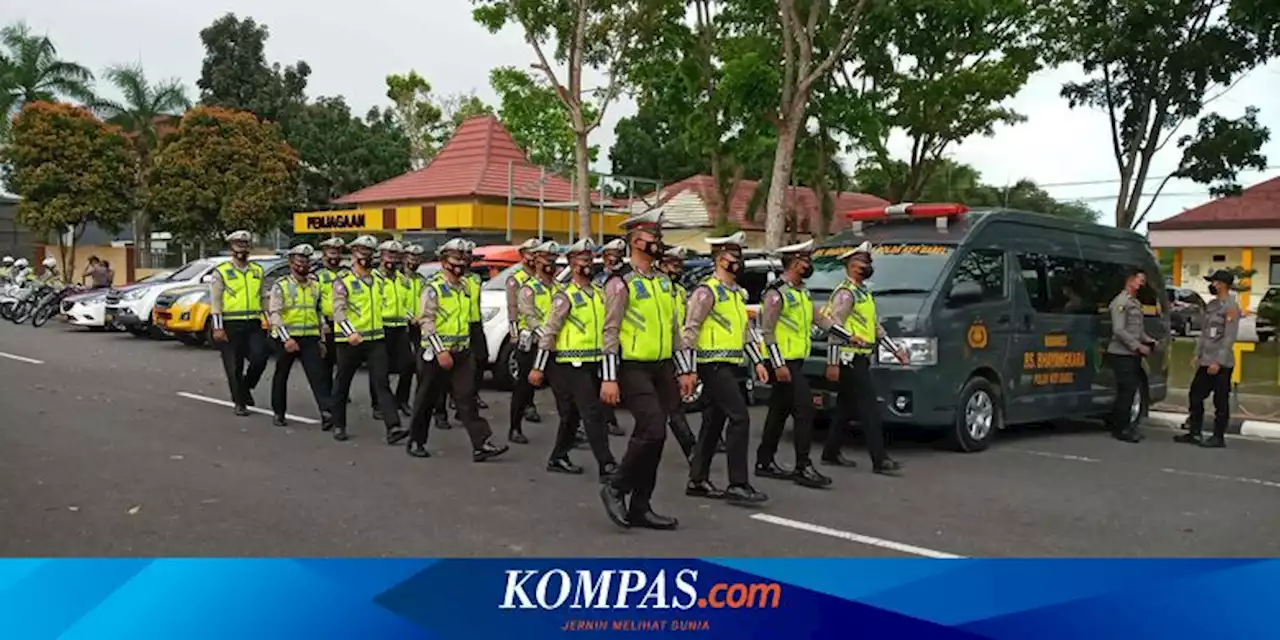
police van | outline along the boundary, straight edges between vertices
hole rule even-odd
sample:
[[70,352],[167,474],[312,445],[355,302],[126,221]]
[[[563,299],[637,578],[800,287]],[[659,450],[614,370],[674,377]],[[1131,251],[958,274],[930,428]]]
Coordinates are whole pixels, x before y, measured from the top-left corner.
[[[909,363],[901,366],[892,354],[878,349],[872,368],[885,424],[907,424],[944,430],[952,447],[961,451],[983,451],[1002,428],[1014,424],[1106,415],[1115,394],[1114,378],[1103,359],[1110,336],[1109,302],[1123,289],[1126,269],[1141,268],[1149,283],[1138,293],[1146,316],[1146,333],[1159,343],[1144,361],[1143,382],[1130,413],[1143,417],[1149,405],[1167,396],[1170,334],[1169,307],[1155,255],[1143,237],[1130,231],[1015,210],[971,210],[957,204],[909,204],[849,212],[852,227],[820,245],[815,253],[815,272],[806,283],[820,307],[846,276],[838,255],[866,241],[873,246],[874,276],[867,282],[876,302],[878,318],[889,336],[909,352]],[[824,378],[826,334],[815,328],[812,354],[805,367],[814,387],[814,404],[829,415],[836,406],[835,385]]]

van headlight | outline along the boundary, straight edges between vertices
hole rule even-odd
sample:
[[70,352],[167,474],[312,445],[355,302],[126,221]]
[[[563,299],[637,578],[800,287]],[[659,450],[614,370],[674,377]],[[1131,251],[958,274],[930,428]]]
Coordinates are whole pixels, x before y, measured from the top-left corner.
[[501,311],[501,307],[482,307],[482,322],[486,323],[495,317]]
[[[937,342],[935,338],[926,338],[908,337],[906,338],[893,338],[894,342],[907,351],[909,360],[908,366],[931,366],[937,364]],[[893,365],[898,365],[899,363],[894,353],[881,346],[878,350],[880,364]]]
[[146,289],[139,288],[125,293],[121,298],[123,300],[127,300],[128,301],[140,299],[146,293]]
[[205,294],[202,292],[194,292],[183,296],[176,301],[173,306],[188,307],[193,306],[199,302]]

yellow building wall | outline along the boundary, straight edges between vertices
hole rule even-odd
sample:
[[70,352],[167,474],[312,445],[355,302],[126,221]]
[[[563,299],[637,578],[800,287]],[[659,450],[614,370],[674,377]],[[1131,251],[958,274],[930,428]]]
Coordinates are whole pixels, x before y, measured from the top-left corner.
[[[421,205],[398,203],[369,203],[357,209],[317,212],[300,212],[294,214],[294,231],[300,234],[368,233],[387,232],[397,236],[404,231],[421,231],[422,212]],[[448,201],[435,203],[435,229],[470,229],[505,232],[508,227],[506,203],[475,201]],[[567,236],[571,226],[576,230],[576,212],[546,208],[541,212],[541,228],[546,236]],[[513,234],[529,232],[536,234],[540,228],[538,207],[516,206],[512,208],[511,225]],[[607,213],[604,222],[604,235],[621,235],[620,225],[627,217],[621,214]],[[355,216],[362,216],[363,226],[348,228],[339,228],[316,224],[318,220],[353,220]],[[395,229],[383,228],[382,209],[395,207]],[[600,217],[594,213],[591,217],[592,234],[600,234]]]

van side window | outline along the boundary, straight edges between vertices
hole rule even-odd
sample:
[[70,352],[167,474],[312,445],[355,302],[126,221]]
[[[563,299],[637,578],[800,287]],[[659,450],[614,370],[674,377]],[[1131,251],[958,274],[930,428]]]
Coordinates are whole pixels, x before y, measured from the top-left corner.
[[996,300],[1004,298],[1005,294],[1004,288],[1005,270],[1004,252],[1000,250],[986,249],[978,249],[970,252],[958,265],[952,279],[951,286],[964,282],[975,282],[983,288],[983,300]]
[[1018,253],[1017,257],[1021,274],[1021,279],[1025,288],[1032,307],[1036,312],[1047,313],[1051,312],[1051,307],[1047,285],[1047,276],[1045,266],[1045,256],[1037,254],[1028,254]]
[[1077,258],[1040,254],[1018,254],[1021,274],[1034,310],[1040,313],[1077,315],[1082,314],[1093,314],[1095,310],[1090,303],[1089,269]]

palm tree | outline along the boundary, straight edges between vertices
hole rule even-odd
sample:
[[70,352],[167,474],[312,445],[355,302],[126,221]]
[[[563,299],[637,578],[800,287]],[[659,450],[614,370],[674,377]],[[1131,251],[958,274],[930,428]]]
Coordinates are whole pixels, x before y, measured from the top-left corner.
[[92,99],[91,83],[94,75],[86,68],[78,64],[59,59],[56,48],[48,37],[34,34],[25,23],[19,22],[0,30],[0,45],[4,46],[0,54],[0,106],[7,121],[26,104],[38,101],[53,101],[60,97],[76,99],[87,102]]
[[[159,142],[161,128],[179,118],[181,113],[192,106],[181,82],[176,79],[168,79],[152,86],[140,64],[112,66],[105,71],[105,78],[120,91],[122,99],[118,101],[97,98],[90,105],[108,122],[121,127],[133,138],[138,152],[139,164],[138,179],[140,188],[145,187],[145,175],[150,166],[151,157]],[[135,240],[141,250],[145,266],[150,264],[150,246],[151,224],[144,211],[140,210],[135,217]]]

